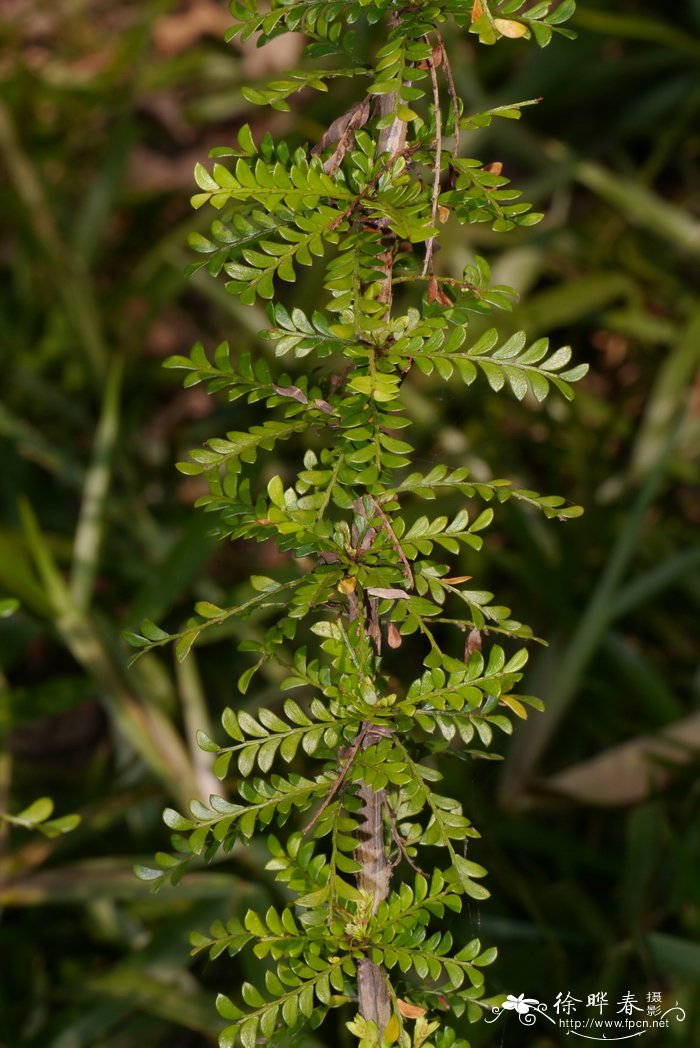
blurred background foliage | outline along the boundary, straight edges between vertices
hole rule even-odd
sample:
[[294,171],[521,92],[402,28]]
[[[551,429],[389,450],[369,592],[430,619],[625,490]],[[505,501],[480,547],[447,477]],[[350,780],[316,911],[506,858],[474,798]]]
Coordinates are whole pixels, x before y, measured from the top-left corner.
[[[219,0],[53,0],[3,0],[0,61],[0,306],[2,517],[0,524],[0,598],[19,600],[19,610],[0,621],[0,811],[16,812],[49,793],[59,815],[78,811],[82,824],[69,835],[46,837],[0,822],[0,1044],[49,1048],[177,1048],[215,1044],[218,1025],[211,994],[253,974],[254,958],[191,963],[187,932],[273,896],[261,843],[155,897],[132,874],[133,863],[168,845],[160,809],[220,789],[193,741],[194,729],[217,723],[223,705],[277,701],[274,669],[242,700],[234,682],[247,663],[235,644],[264,628],[258,621],[229,626],[176,668],[167,650],[128,667],[120,633],[147,616],[174,630],[197,600],[235,601],[251,569],[267,574],[292,570],[271,549],[212,545],[205,515],[192,509],[199,481],[177,474],[173,462],[206,437],[254,422],[254,408],[213,402],[160,367],[164,356],[228,337],[238,351],[255,346],[264,315],[241,307],[206,276],[184,281],[188,232],[206,230],[208,216],[188,209],[194,163],[248,120],[255,130],[314,140],[358,89],[346,83],[329,97],[300,98],[290,115],[251,108],[239,90],[296,65],[303,42],[286,36],[259,50],[220,42],[230,18]],[[439,263],[459,270],[479,251],[491,259],[495,281],[516,285],[523,301],[503,324],[568,342],[592,367],[572,406],[554,398],[539,407],[418,377],[408,391],[424,463],[468,464],[476,477],[504,476],[543,492],[561,493],[587,507],[582,521],[549,523],[515,505],[501,508],[484,555],[465,554],[462,566],[551,642],[533,653],[527,688],[548,703],[503,746],[504,761],[445,764],[448,783],[484,835],[472,855],[489,868],[492,900],[468,913],[466,921],[501,952],[489,989],[554,1001],[556,994],[661,990],[667,1007],[678,999],[688,1011],[687,1022],[648,1044],[700,1044],[700,684],[697,623],[700,606],[698,459],[700,440],[700,80],[700,1],[584,0],[575,18],[576,42],[555,41],[544,52],[516,40],[481,49],[467,36],[451,40],[459,90],[470,110],[543,96],[519,124],[506,120],[470,136],[468,152],[495,162],[548,214],[542,225],[498,238],[481,227],[455,232]],[[555,1045],[548,1033],[511,1022],[505,1035],[483,1025],[473,1031],[473,1044]],[[314,306],[314,275],[293,289],[296,305]]]

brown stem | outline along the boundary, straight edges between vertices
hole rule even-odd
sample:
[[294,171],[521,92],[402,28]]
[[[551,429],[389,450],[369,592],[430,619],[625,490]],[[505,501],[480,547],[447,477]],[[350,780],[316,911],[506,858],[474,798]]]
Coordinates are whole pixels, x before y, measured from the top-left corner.
[[[380,96],[379,107],[379,118],[393,117],[391,122],[380,130],[377,149],[379,157],[388,153],[388,160],[393,160],[405,151],[408,125],[395,114],[400,101],[396,92]],[[386,305],[386,318],[390,318],[393,292],[392,282],[394,249],[396,238],[392,233],[383,258],[384,279],[377,299]],[[400,22],[400,16],[394,13],[389,20],[390,29]]]
[[[371,903],[371,913],[375,914],[379,905],[387,897],[392,870],[384,838],[383,813],[386,797],[384,789],[375,791],[362,783],[357,792],[363,803],[362,820],[358,829],[359,843],[354,856],[361,868],[356,876],[358,888],[367,893]],[[391,1017],[392,1007],[388,983],[384,970],[368,957],[364,957],[358,962],[357,979],[359,1013],[362,1017],[376,1025],[379,1045]],[[406,150],[407,124],[395,115],[399,100],[396,93],[380,96],[379,117],[393,116],[391,122],[380,130],[378,141],[378,156],[386,154],[387,166]],[[393,264],[396,236],[389,234],[382,264],[384,277],[378,299],[386,305],[386,320],[391,316]],[[381,736],[389,734],[388,729],[380,729],[366,721],[363,726],[362,748],[365,749],[376,743]],[[397,25],[400,16],[396,14],[390,17],[390,26]]]
[[405,578],[409,588],[414,588],[414,576],[409,562],[400,544],[390,521],[384,512],[375,497],[370,495],[371,500],[380,517],[381,522],[391,541],[394,549],[402,563]]
[[[392,870],[384,840],[383,812],[386,801],[385,789],[374,791],[371,787],[361,784],[357,793],[363,802],[362,819],[358,831],[360,842],[353,856],[362,868],[356,875],[358,888],[367,894],[371,902],[371,913],[375,914],[381,902],[387,897]],[[362,1017],[376,1024],[379,1043],[392,1014],[391,1000],[385,974],[382,969],[369,958],[364,956],[358,964],[358,996],[359,1010]],[[367,748],[389,733],[388,729],[375,726],[368,722],[363,722],[362,749]]]
[[[434,57],[429,60],[430,75],[432,88],[435,125],[435,160],[434,164],[431,215],[431,223],[434,227],[437,220],[440,186],[442,143],[442,117],[440,105],[440,96]],[[424,263],[421,276],[425,276],[431,272],[436,238],[434,234],[427,242]],[[444,58],[444,49],[442,53]]]
[[358,963],[357,970],[357,978],[359,1009],[361,1016],[365,1019],[375,1023],[378,1031],[377,1045],[381,1045],[383,1033],[390,1021],[392,1012],[391,1001],[386,981],[386,977],[380,967],[367,957],[363,957]]
[[[388,126],[381,129],[378,140],[378,156],[387,153],[393,158],[397,156],[405,150],[407,133],[407,122],[395,116],[393,120]],[[392,92],[385,95],[380,96],[379,116],[384,117],[394,114],[398,103],[397,95]]]
[[396,816],[389,806],[387,805],[390,823],[391,833],[398,850],[396,858],[392,863],[392,867],[397,866],[403,857],[414,871],[424,876],[428,876],[424,870],[415,863],[409,854],[397,828]]
[[459,103],[453,73],[446,48],[440,33],[436,31],[436,35],[442,49],[442,62],[444,69],[453,110],[454,118],[454,133],[453,156],[457,157],[459,155],[460,141],[460,129],[459,124],[460,116]]

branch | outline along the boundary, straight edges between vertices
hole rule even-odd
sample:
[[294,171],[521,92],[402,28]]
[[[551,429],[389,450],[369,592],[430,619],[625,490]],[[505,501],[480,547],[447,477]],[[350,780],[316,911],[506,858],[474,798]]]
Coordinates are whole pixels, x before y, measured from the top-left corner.
[[394,549],[402,563],[404,571],[404,576],[410,588],[413,588],[415,584],[413,573],[409,562],[402,548],[391,524],[391,523],[374,496],[370,495],[370,498],[391,541]]
[[[437,219],[441,169],[442,135],[442,118],[440,106],[439,88],[436,71],[435,56],[435,50],[441,59],[445,55],[441,43],[438,49],[434,49],[433,54],[429,61],[429,66],[433,97],[433,102],[435,125],[435,158],[433,174],[432,202],[431,207],[431,224],[435,226]],[[436,236],[432,235],[427,242],[422,272],[422,276],[426,276],[431,271],[435,246]]]
[[403,841],[399,833],[396,822],[396,816],[387,801],[387,810],[389,814],[389,818],[392,837],[396,844],[398,849],[398,853],[396,858],[392,864],[392,867],[397,866],[403,857],[408,863],[414,871],[424,876],[430,876],[422,868],[415,863],[409,854]]
[[309,832],[329,805],[340,787],[352,765],[364,741],[367,731],[367,726],[364,724],[347,753],[347,759],[331,787],[323,802],[314,816],[302,832],[305,834]]
[[460,141],[460,119],[459,102],[451,65],[447,51],[440,33],[436,30],[436,36],[442,49],[442,60],[448,85],[448,88],[453,109],[454,129],[454,133],[453,156],[457,157],[459,155]]
[[[408,126],[406,121],[402,120],[395,114],[399,101],[395,91],[385,95],[380,96],[379,109],[380,118],[393,116],[391,123],[386,127],[382,128],[378,140],[378,155],[388,154],[388,160],[392,161],[396,158],[405,150]],[[378,295],[378,300],[386,305],[386,318],[390,318],[393,293],[392,281],[394,244],[396,239],[393,235],[392,240],[384,254],[382,267],[385,274],[381,289]],[[400,23],[400,14],[393,14],[389,19],[389,28],[394,27]]]
[[[360,842],[354,853],[355,860],[363,867],[356,876],[359,889],[367,894],[371,900],[371,914],[376,914],[379,904],[387,898],[392,871],[392,865],[386,853],[382,815],[386,800],[385,789],[375,791],[370,787],[360,783],[358,794],[364,805],[362,811],[363,819],[358,828]],[[358,999],[360,1015],[376,1024],[380,1040],[391,1018],[391,998],[385,975],[381,967],[368,957],[363,957],[358,964]],[[364,734],[361,745],[365,749],[376,743],[379,738],[391,734],[388,730],[364,721],[363,728]]]

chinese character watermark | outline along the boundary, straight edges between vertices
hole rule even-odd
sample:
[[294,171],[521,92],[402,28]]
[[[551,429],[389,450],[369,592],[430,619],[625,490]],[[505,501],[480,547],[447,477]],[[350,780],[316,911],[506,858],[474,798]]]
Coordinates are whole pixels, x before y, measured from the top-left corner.
[[637,1000],[634,994],[629,991],[628,990],[618,1002],[619,1007],[617,1012],[631,1017],[635,1011],[642,1011],[641,1007],[637,1004]]
[[576,1011],[576,1005],[582,1003],[582,999],[574,998],[568,990],[565,996],[563,996],[559,992],[554,1003],[554,1008],[558,1015],[561,1012],[568,1015]]
[[588,1008],[597,1008],[602,1016],[603,1009],[608,1005],[608,997],[606,992],[598,991],[587,996],[586,1004]]
[[[541,1019],[565,1031],[567,1035],[589,1040],[620,1041],[632,1038],[636,1040],[648,1033],[670,1028],[672,1022],[684,1023],[687,1015],[678,1002],[662,1011],[663,999],[661,991],[650,991],[640,995],[628,989],[615,1003],[610,1002],[607,991],[595,990],[578,999],[571,990],[557,993],[550,1009],[546,1002],[534,997],[527,997],[524,993],[507,995],[501,1005],[492,1008],[490,1017],[485,1019],[485,1023],[493,1023],[510,1013],[521,1025],[532,1026]],[[639,1003],[640,999],[646,1002],[646,1009]],[[578,1006],[583,1004],[585,998],[585,1009],[579,1010]]]

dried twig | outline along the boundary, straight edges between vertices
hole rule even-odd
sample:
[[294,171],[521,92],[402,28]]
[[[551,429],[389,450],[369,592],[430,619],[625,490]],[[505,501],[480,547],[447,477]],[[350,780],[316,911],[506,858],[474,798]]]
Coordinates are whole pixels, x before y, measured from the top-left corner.
[[454,133],[453,156],[457,157],[459,155],[460,141],[460,119],[459,102],[451,65],[443,40],[440,33],[436,31],[436,35],[442,49],[442,62],[444,69],[453,110],[454,126]]
[[333,152],[324,163],[324,170],[331,175],[339,168],[347,152],[354,143],[354,132],[366,123],[370,112],[370,95],[366,97],[352,106],[341,116],[336,119],[327,129],[320,140],[312,150],[312,155],[318,155],[329,146],[337,143]]
[[419,867],[408,853],[405,845],[399,834],[396,822],[396,817],[394,812],[388,803],[386,803],[386,808],[389,814],[389,819],[392,836],[399,850],[397,857],[392,863],[392,867],[397,866],[403,856],[414,871],[425,876],[429,876],[420,866]]
[[340,771],[319,809],[311,820],[303,830],[304,835],[309,832],[329,805],[343,782],[355,759],[367,735],[367,726],[363,725],[349,750],[347,759]]
[[[432,87],[435,124],[435,158],[433,174],[432,202],[431,207],[431,224],[435,226],[437,219],[440,188],[442,141],[442,117],[440,105],[439,88],[437,77],[435,55],[428,60]],[[436,238],[434,234],[428,239],[422,272],[423,277],[431,271]],[[439,54],[444,55],[444,50],[440,44]]]
[[409,587],[413,588],[415,583],[413,573],[409,562],[401,546],[390,522],[376,499],[370,495],[370,498],[379,516],[383,526],[390,538],[394,549],[402,563],[406,580]]

